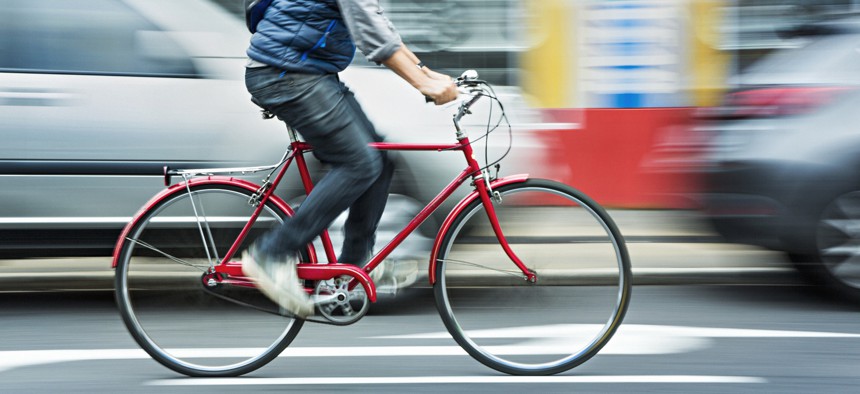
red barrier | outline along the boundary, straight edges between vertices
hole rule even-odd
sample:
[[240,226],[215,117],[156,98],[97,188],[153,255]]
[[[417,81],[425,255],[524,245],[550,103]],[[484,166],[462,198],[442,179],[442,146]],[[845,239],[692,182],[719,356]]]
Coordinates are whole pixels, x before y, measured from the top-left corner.
[[697,189],[697,180],[687,166],[687,160],[698,154],[692,129],[691,108],[651,108],[645,109],[552,109],[545,110],[549,122],[565,123],[582,122],[580,129],[543,131],[539,132],[552,148],[547,157],[552,168],[556,169],[554,177],[581,190],[605,206],[623,208],[690,208],[692,203],[686,196]]

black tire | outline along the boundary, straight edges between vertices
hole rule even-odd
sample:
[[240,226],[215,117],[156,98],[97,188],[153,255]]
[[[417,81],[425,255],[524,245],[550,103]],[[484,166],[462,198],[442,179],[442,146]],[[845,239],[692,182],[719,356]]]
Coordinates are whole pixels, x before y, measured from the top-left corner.
[[[116,272],[116,298],[124,323],[137,343],[158,362],[175,371],[189,376],[202,377],[238,376],[255,370],[270,362],[288,346],[302,327],[303,322],[252,308],[244,307],[218,297],[212,292],[264,308],[278,309],[256,289],[222,284],[212,287],[203,283],[204,272],[215,261],[231,246],[253,209],[247,202],[254,191],[231,185],[197,184],[188,188],[178,189],[143,214],[121,244]],[[235,258],[260,234],[283,221],[287,214],[269,201]],[[212,246],[207,253],[201,233],[206,234]],[[202,221],[204,232],[197,224],[198,219]]]
[[[519,375],[548,375],[566,371],[590,359],[604,347],[622,322],[630,301],[632,276],[629,257],[623,238],[614,222],[600,206],[579,191],[555,181],[531,179],[525,182],[498,187],[502,203],[493,202],[502,230],[518,257],[538,275],[537,283],[530,285],[502,250],[489,227],[489,222],[479,199],[472,202],[458,215],[444,235],[437,252],[434,291],[438,310],[447,329],[461,347],[481,363],[502,372]],[[542,345],[528,348],[528,343]]]

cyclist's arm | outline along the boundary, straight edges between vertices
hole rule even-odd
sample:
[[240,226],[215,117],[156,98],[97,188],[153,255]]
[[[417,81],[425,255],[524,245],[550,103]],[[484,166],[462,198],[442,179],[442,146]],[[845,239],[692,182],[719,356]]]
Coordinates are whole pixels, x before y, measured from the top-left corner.
[[438,105],[453,101],[457,96],[457,90],[450,77],[434,72],[425,67],[421,68],[417,67],[420,61],[415,54],[404,45],[399,34],[385,15],[377,0],[337,0],[341,15],[357,47],[371,61],[383,64],[403,78],[423,94],[431,98]]
[[408,57],[417,65],[422,64],[421,69],[425,74],[431,78],[440,80],[445,81],[451,81],[451,77],[447,75],[436,72],[432,70],[421,62],[419,58],[408,48],[403,45],[403,49],[404,49]]
[[341,16],[357,48],[372,62],[380,63],[389,57],[402,46],[402,39],[390,21],[385,15],[377,0],[337,0]]
[[433,100],[435,104],[440,105],[455,100],[458,94],[456,86],[450,77],[440,78],[432,78],[424,69],[417,67],[415,60],[414,55],[410,56],[411,52],[405,46],[401,46],[392,56],[382,62],[387,67],[391,69],[423,94]]

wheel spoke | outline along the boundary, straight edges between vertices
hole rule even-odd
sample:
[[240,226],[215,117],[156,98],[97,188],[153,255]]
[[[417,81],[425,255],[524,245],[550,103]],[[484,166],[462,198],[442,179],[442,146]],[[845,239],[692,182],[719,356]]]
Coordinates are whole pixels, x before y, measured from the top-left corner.
[[202,272],[206,272],[209,268],[211,264],[204,265],[194,264],[182,259],[176,257],[164,252],[158,248],[147,243],[139,240],[126,237],[126,240],[140,246],[142,246],[147,249],[155,252],[173,261],[186,266],[198,269]]
[[852,242],[837,246],[824,249],[821,254],[825,257],[825,267],[837,277],[842,278],[852,278],[857,279],[860,268],[860,245]]
[[843,295],[848,295],[856,299],[860,299],[860,193],[856,191],[844,194],[836,198],[824,209],[818,225],[817,234],[818,255],[821,265],[807,266],[817,274],[816,279],[823,279],[829,281],[826,287]]
[[823,220],[821,223],[828,227],[836,230],[840,233],[848,237],[855,239],[860,238],[860,220],[854,219],[832,219],[828,220]]
[[860,245],[856,244],[852,242],[847,242],[840,245],[833,246],[823,249],[823,255],[832,256],[854,256],[860,254]]
[[828,264],[828,267],[837,277],[844,278],[847,283],[855,283],[854,285],[860,287],[860,283],[855,282],[860,278],[860,256],[854,255],[847,259],[843,260],[835,264],[831,263]]
[[451,259],[437,259],[437,263],[443,263],[447,265],[455,265],[464,266],[476,268],[479,268],[490,271],[510,275],[518,278],[523,276],[522,272],[518,270],[506,270],[494,268],[487,265],[469,262],[467,261]]
[[856,193],[850,193],[839,198],[834,204],[837,215],[833,215],[836,217],[849,218],[860,218],[860,196]]

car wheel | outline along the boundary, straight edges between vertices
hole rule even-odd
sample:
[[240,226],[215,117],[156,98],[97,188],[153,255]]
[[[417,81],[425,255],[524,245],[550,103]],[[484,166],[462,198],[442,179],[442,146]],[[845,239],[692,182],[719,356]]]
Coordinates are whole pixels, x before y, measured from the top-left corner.
[[[390,194],[384,212],[377,229],[375,251],[379,251],[403,229],[404,229],[423,207],[421,203],[410,197],[399,194]],[[389,258],[396,260],[406,260],[415,259],[420,261],[428,259],[433,242],[433,238],[426,235],[417,229],[393,251]],[[328,230],[336,254],[340,252],[343,240],[343,227],[349,210],[337,217]],[[298,209],[304,199],[304,195],[290,200],[289,203],[294,209]],[[322,253],[323,248],[320,238],[314,239],[314,245],[318,253]]]
[[852,191],[840,195],[828,203],[822,211],[815,226],[815,239],[816,251],[811,254],[790,254],[789,256],[802,274],[822,285],[829,291],[843,298],[860,303],[860,191]]

